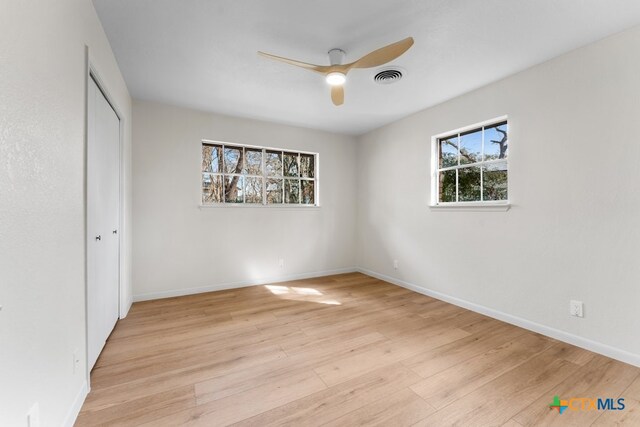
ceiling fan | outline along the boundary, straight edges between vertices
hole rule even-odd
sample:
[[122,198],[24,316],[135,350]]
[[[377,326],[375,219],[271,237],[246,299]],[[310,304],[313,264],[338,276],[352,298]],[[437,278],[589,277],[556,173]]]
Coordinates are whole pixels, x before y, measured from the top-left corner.
[[397,58],[407,51],[414,43],[413,37],[409,37],[402,40],[373,51],[354,62],[347,64],[343,64],[345,53],[342,49],[333,49],[328,52],[331,65],[326,66],[320,65],[316,65],[269,54],[259,51],[259,55],[322,74],[325,76],[326,81],[331,87],[331,98],[335,106],[343,105],[344,101],[344,85],[349,71],[355,68],[371,68],[380,66],[389,62]]

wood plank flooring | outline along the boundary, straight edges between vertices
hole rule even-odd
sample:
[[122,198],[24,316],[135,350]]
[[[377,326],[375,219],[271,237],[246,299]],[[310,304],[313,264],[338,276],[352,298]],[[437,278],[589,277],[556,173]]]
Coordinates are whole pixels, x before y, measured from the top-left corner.
[[[136,303],[127,318],[118,323],[92,373],[90,393],[77,420],[76,426],[183,426],[355,425],[436,426],[640,425],[640,369],[357,273]],[[621,411],[566,411],[562,416],[548,407],[554,397],[624,397],[628,409]]]

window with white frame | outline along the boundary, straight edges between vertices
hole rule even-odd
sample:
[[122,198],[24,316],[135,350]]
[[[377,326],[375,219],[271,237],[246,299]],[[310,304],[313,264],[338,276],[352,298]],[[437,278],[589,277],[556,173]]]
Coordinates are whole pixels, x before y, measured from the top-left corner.
[[436,196],[436,204],[440,205],[487,204],[506,203],[508,199],[508,127],[506,119],[502,119],[445,134],[434,138],[434,152],[437,156],[434,178],[434,189]]
[[316,171],[317,153],[312,153],[216,142],[202,141],[202,205],[242,204],[261,205],[293,205],[312,206],[317,205],[317,175]]

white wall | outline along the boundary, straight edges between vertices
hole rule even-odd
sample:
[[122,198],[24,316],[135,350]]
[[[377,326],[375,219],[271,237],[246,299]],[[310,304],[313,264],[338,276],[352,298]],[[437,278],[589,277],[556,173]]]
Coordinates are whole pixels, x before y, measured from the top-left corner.
[[[39,402],[41,426],[57,426],[73,420],[86,383],[85,350],[85,232],[84,222],[85,84],[85,45],[89,46],[94,63],[125,119],[125,188],[130,188],[130,128],[131,100],[103,30],[89,0],[60,0],[53,2],[26,0],[2,0],[0,13],[0,306],[0,426],[26,426],[26,413],[33,403]],[[125,251],[129,242],[130,205],[125,220]],[[78,350],[81,361],[78,371],[73,372],[73,353]],[[124,271],[124,279],[130,283],[129,273]]]
[[[640,224],[640,130],[640,28],[636,28],[555,59],[362,136],[358,144],[358,263],[361,268],[542,325],[541,330],[560,332],[556,336],[572,337],[617,357],[640,364]],[[506,114],[510,115],[509,193],[513,208],[507,212],[458,212],[430,210],[430,136]],[[569,299],[583,300],[585,304],[585,317],[581,319],[568,316]],[[400,269],[393,270],[392,259],[399,259]]]
[[[274,279],[352,267],[357,262],[361,267],[622,350],[635,358],[640,352],[638,308],[640,297],[639,237],[640,193],[637,188],[640,177],[637,120],[640,115],[640,29],[631,30],[370,133],[357,144],[349,137],[261,122],[226,117],[142,102],[134,104],[134,176],[130,173],[131,100],[91,3],[87,0],[32,1],[3,0],[0,16],[0,351],[0,425],[25,426],[27,410],[38,401],[42,426],[59,426],[72,419],[85,384],[84,181],[85,44],[89,46],[94,63],[125,120],[125,202],[131,201],[130,183],[133,178],[135,199],[133,219],[130,205],[125,206],[123,279],[129,287],[131,222],[134,226],[134,293],[141,297],[255,280]],[[200,138],[320,152],[321,209],[199,208]],[[435,212],[428,209],[430,135],[505,114],[510,115],[510,191],[513,208],[507,212]],[[569,298],[586,301],[585,319],[568,317]],[[80,350],[82,364],[74,375],[72,353]],[[391,259],[400,260],[400,270],[393,270]],[[285,269],[276,266],[279,257],[285,258]]]
[[[352,137],[252,120],[235,118],[134,100],[133,157],[134,215],[133,278],[135,299],[143,299],[201,291],[230,286],[352,268],[355,264],[355,141]],[[247,207],[199,208],[201,196],[201,139],[319,152],[320,208],[279,208]],[[284,269],[278,266],[278,258],[284,258]]]

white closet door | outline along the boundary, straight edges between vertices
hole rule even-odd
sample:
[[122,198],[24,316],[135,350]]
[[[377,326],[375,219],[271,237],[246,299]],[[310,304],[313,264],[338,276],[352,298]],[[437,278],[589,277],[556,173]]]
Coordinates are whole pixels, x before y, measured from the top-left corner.
[[88,98],[87,192],[87,293],[88,355],[89,369],[93,367],[109,335],[114,327],[119,315],[119,179],[119,144],[120,126],[118,117],[94,81],[90,78]]

